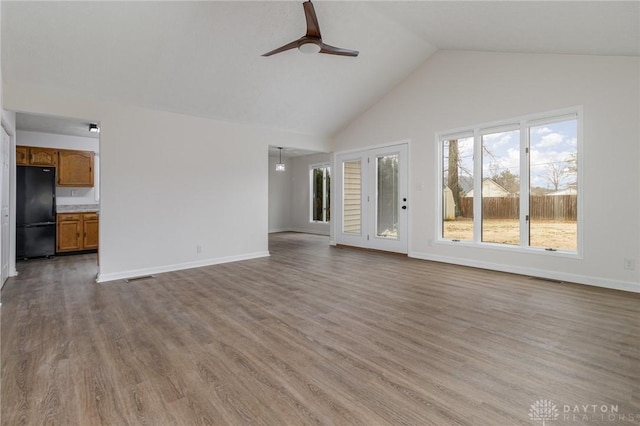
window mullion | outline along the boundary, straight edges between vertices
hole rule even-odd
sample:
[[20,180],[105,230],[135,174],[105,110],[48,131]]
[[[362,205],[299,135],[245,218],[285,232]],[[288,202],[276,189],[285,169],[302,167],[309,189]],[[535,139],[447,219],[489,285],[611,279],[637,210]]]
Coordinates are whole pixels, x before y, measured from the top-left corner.
[[530,200],[529,193],[530,169],[529,165],[530,154],[529,131],[526,122],[522,121],[520,124],[520,140],[521,144],[520,167],[520,192],[519,197],[520,219],[520,246],[527,247],[530,245]]
[[323,172],[323,179],[322,188],[323,192],[322,203],[322,213],[323,211],[322,218],[323,222],[327,222],[326,213],[326,209],[327,187],[327,178],[326,180],[327,168],[325,167],[322,168]]
[[474,186],[473,191],[474,195],[473,200],[473,241],[477,243],[481,242],[482,236],[482,137],[479,129],[474,129],[474,145],[473,178]]
[[314,198],[315,194],[314,175],[314,170],[315,170],[313,166],[312,165],[309,169],[309,221],[312,222],[314,221]]

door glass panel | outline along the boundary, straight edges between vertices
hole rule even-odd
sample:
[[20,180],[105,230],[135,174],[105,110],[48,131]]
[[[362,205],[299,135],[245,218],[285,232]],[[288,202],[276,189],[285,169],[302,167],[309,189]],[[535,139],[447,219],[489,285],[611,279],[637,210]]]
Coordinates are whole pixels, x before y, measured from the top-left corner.
[[398,203],[399,199],[398,188],[398,162],[399,156],[396,154],[377,157],[377,179],[376,214],[376,236],[385,238],[394,239],[398,239],[398,225],[399,207]]
[[564,250],[577,251],[577,202],[578,198],[577,177],[578,170],[577,157],[577,118],[565,121],[529,127],[530,147],[530,220],[529,224],[530,246]]
[[520,241],[519,203],[520,173],[520,130],[513,130],[482,135],[482,242],[488,242],[518,245]]
[[350,234],[361,234],[361,194],[362,190],[361,173],[361,160],[355,160],[353,161],[347,161],[343,162],[343,174],[344,178],[343,197],[343,233]]

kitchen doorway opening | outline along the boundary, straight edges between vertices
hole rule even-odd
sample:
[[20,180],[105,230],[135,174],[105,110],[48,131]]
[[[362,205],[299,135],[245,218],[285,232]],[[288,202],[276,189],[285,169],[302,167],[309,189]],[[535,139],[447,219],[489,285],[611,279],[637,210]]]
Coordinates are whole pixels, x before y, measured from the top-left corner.
[[14,184],[11,196],[13,203],[10,209],[15,233],[10,243],[14,250],[15,272],[20,273],[21,263],[44,258],[65,258],[70,265],[74,255],[95,256],[96,277],[99,273],[100,207],[100,120],[51,116],[16,112],[15,137],[11,147],[12,156],[10,165]]
[[287,232],[295,232],[321,235],[326,237],[327,244],[329,244],[331,213],[331,172],[330,165],[331,157],[329,153],[290,147],[269,146],[268,165],[268,233]]

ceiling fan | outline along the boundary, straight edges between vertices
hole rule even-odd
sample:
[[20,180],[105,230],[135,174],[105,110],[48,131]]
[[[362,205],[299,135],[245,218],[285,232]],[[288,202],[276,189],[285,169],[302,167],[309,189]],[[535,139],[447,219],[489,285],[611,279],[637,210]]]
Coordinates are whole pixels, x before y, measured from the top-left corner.
[[292,49],[297,48],[304,53],[319,53],[357,57],[360,52],[352,50],[335,47],[323,43],[320,32],[319,26],[314,8],[310,0],[303,3],[307,26],[307,33],[299,39],[264,54],[261,56],[268,56]]

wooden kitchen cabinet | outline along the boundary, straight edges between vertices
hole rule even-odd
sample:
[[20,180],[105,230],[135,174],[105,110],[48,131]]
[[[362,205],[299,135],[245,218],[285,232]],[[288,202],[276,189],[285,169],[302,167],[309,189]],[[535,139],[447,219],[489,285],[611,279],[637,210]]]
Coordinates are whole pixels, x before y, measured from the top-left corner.
[[85,213],[83,216],[83,249],[85,250],[98,249],[99,222],[97,213]]
[[23,146],[16,146],[16,164],[19,165],[28,165],[29,163],[29,147]]
[[48,148],[29,147],[29,165],[46,166],[50,166],[55,167],[57,163],[57,150]]
[[57,214],[57,252],[65,252],[82,250],[82,241],[81,237],[82,231],[82,214]]
[[57,180],[57,186],[88,187],[94,187],[94,152],[90,151],[62,150],[58,150],[58,157]]
[[57,215],[57,252],[59,253],[89,250],[96,250],[98,247],[98,235],[99,221],[97,213],[65,213]]
[[16,146],[16,165],[25,165],[48,166],[55,167],[57,164],[58,152],[56,149],[48,148],[31,147],[23,146]]

